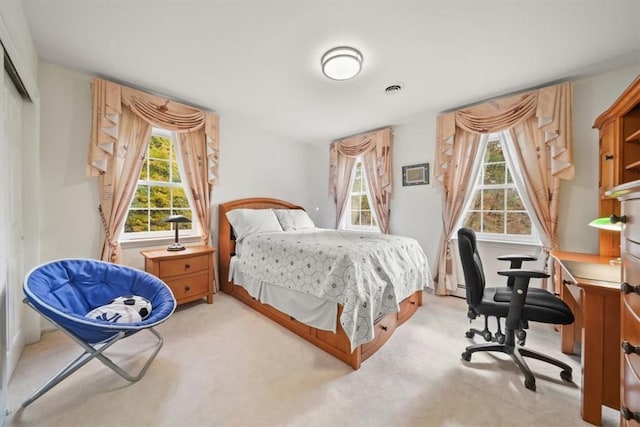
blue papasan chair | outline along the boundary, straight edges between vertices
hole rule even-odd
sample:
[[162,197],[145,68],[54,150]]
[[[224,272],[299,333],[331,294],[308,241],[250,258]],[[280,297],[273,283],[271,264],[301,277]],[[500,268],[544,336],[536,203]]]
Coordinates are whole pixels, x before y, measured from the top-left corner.
[[[91,259],[62,259],[40,265],[26,275],[23,288],[26,297],[24,301],[86,350],[64,367],[45,384],[21,404],[23,409],[63,380],[93,359],[96,358],[128,381],[135,382],[142,378],[163,344],[162,336],[153,328],[168,319],[175,309],[176,301],[169,287],[162,281],[156,277],[143,271],[129,267]],[[104,354],[105,350],[120,340],[147,329],[157,338],[151,354],[138,374],[132,375],[117,365]],[[151,313],[144,320],[132,323],[117,323],[86,317],[87,312],[104,305],[117,298],[126,295],[136,295],[146,298],[152,305]]]

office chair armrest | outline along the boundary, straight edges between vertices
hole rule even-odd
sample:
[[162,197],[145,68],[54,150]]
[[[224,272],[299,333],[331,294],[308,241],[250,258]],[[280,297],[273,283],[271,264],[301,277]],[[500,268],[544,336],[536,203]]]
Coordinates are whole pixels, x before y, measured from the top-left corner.
[[[522,321],[522,313],[528,290],[530,279],[535,278],[546,278],[551,277],[546,272],[538,270],[511,269],[498,271],[498,274],[509,277],[509,280],[513,278],[514,282],[508,314],[506,320],[506,328],[514,330],[518,328]],[[507,343],[512,345],[514,343]]]
[[[519,254],[509,254],[507,255],[502,255],[497,257],[498,260],[505,261],[510,261],[509,269],[521,269],[523,261],[536,261],[537,257],[531,255]],[[514,280],[515,282],[515,277],[509,277],[507,281],[507,285],[509,288],[513,288]]]
[[510,269],[521,268],[523,261],[537,261],[537,257],[531,255],[519,254],[508,254],[506,255],[502,255],[497,257],[498,260],[505,261],[510,261]]
[[507,269],[505,270],[501,270],[497,272],[500,276],[501,275],[509,277],[522,278],[529,278],[527,279],[536,278],[546,278],[550,277],[548,273],[540,270],[534,270],[512,269]]

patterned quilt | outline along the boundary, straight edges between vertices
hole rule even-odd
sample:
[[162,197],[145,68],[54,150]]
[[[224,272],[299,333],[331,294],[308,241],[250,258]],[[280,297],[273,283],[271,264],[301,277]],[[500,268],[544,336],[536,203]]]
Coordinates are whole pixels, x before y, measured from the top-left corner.
[[427,258],[416,240],[405,237],[375,233],[315,229],[290,232],[264,233],[249,235],[243,240],[241,254],[237,256],[235,268],[254,279],[302,292],[343,305],[340,323],[350,340],[352,350],[374,338],[374,321],[380,313],[398,312],[400,302],[416,291],[421,290],[430,283],[431,278]]

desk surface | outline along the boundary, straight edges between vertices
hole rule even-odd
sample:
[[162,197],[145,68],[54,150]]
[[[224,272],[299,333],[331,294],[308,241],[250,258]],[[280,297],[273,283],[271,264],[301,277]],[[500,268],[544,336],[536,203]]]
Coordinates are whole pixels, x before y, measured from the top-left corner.
[[615,258],[601,256],[597,255],[572,252],[553,251],[551,254],[554,258],[558,259],[566,269],[576,280],[580,286],[599,286],[619,290],[621,280],[622,272],[620,264],[611,264],[610,261]]

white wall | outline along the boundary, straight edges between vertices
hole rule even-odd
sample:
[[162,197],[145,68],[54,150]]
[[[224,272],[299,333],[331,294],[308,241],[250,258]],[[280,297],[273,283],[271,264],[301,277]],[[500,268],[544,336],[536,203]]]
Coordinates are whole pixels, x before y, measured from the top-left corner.
[[60,258],[85,257],[95,258],[99,256],[98,249],[99,222],[98,217],[98,193],[96,180],[85,176],[85,168],[88,152],[91,117],[91,101],[90,76],[46,63],[40,63],[39,74],[39,84],[41,96],[41,201],[39,205],[41,224],[40,240],[42,262]]
[[[441,193],[433,184],[434,176],[433,172],[435,155],[436,112],[419,114],[409,118],[404,123],[392,124],[394,131],[392,157],[393,177],[393,190],[391,200],[391,208],[390,231],[394,234],[412,237],[419,241],[433,268],[439,241],[442,230],[441,207]],[[428,185],[402,187],[402,166],[429,162],[430,170],[430,180]]]
[[[41,162],[42,199],[39,208],[41,212],[41,251],[43,261],[66,257],[98,257],[100,246],[99,237],[101,225],[97,215],[98,195],[96,179],[85,176],[91,121],[91,83],[92,76],[59,66],[40,62],[39,81],[41,96],[41,133],[42,137]],[[220,184],[214,188],[212,204],[213,212],[212,224],[214,243],[217,238],[217,204],[238,198],[259,196],[280,198],[302,205],[313,215],[320,202],[309,188],[318,185],[314,174],[308,173],[325,152],[317,147],[292,142],[254,127],[241,117],[222,111],[220,115]],[[123,249],[123,263],[143,269],[142,246]]]
[[575,181],[562,181],[561,191],[559,224],[559,245],[561,250],[594,253],[598,253],[598,230],[586,225],[598,216],[599,178],[598,172],[599,158],[599,137],[597,129],[592,129],[595,119],[616,100],[619,96],[640,73],[640,64],[574,81],[574,149],[573,153],[576,173]]

